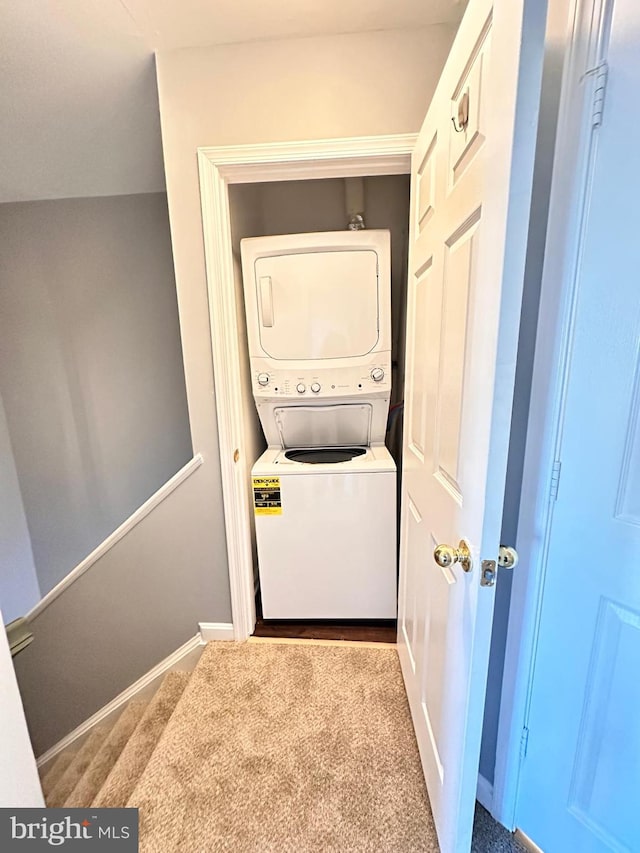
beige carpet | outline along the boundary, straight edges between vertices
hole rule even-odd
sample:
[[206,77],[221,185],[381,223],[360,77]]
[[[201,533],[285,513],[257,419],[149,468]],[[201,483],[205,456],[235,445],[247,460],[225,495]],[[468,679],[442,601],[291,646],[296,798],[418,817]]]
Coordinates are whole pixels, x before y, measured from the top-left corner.
[[67,799],[84,775],[108,734],[108,729],[99,726],[93,730],[52,789],[47,798],[47,807],[52,808],[64,806]]
[[52,791],[66,771],[75,757],[75,753],[68,751],[61,754],[56,760],[52,767],[46,774],[42,780],[42,790],[46,800]]
[[150,702],[135,730],[128,741],[92,803],[92,807],[124,807],[144,770],[171,715],[189,679],[190,672],[170,672],[164,679],[160,688]]
[[125,746],[129,740],[144,712],[146,706],[146,702],[131,702],[125,709],[105,739],[83,775],[65,801],[65,808],[85,808],[91,805],[94,798],[101,788]]
[[374,853],[420,853],[438,849],[395,649],[305,645],[211,643],[207,647],[127,805],[140,807],[142,853],[233,851],[237,853]]

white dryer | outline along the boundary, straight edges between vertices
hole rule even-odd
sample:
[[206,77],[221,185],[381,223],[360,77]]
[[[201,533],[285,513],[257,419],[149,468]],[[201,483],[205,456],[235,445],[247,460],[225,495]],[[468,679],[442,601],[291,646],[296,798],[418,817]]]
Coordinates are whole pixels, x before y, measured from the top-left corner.
[[241,241],[243,280],[253,394],[268,445],[278,444],[280,440],[273,413],[275,409],[293,405],[317,406],[330,402],[350,403],[365,400],[379,403],[373,408],[372,441],[384,443],[391,384],[391,314],[390,235],[388,231],[364,230],[290,235],[245,239]]
[[390,239],[388,231],[347,231],[247,239],[241,243],[247,325],[254,398],[269,448],[253,466],[252,474],[259,570],[265,619],[388,619],[396,616],[396,467],[384,444],[391,387],[390,288]]

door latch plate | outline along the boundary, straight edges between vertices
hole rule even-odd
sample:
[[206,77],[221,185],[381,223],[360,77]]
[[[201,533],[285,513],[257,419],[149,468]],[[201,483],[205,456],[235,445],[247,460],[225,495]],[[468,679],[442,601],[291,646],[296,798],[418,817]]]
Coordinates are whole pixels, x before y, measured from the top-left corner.
[[481,564],[481,578],[480,582],[482,586],[492,586],[495,584],[496,574],[496,560],[483,560]]

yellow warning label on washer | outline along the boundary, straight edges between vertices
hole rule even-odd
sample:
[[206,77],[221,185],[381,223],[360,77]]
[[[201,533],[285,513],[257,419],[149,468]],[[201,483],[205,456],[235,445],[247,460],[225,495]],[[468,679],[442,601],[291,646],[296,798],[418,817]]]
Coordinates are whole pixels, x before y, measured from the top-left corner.
[[252,477],[253,485],[254,509],[255,515],[278,515],[282,514],[282,508],[280,484],[280,477]]

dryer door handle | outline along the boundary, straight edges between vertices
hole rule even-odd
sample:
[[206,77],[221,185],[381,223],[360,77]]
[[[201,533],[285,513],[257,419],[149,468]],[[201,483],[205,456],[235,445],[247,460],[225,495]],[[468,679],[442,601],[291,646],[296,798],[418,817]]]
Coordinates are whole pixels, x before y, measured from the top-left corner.
[[271,276],[261,276],[259,279],[259,286],[260,304],[262,323],[263,327],[273,327],[273,311],[272,288]]

